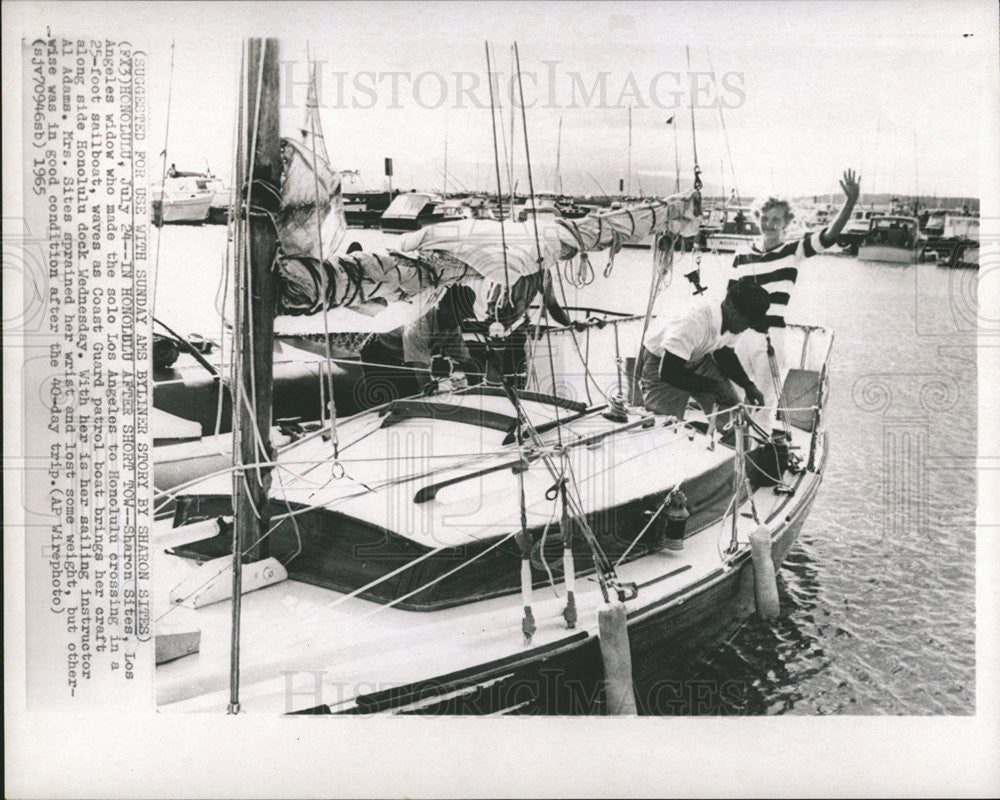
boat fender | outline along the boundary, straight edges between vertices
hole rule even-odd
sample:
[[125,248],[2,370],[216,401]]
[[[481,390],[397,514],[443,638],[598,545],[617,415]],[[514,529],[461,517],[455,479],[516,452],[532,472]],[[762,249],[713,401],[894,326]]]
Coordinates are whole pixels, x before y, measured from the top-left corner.
[[756,607],[758,615],[765,619],[774,619],[780,614],[780,604],[778,594],[775,569],[772,559],[771,548],[772,544],[770,532],[766,525],[761,525],[750,534],[751,553],[753,568]]
[[598,610],[599,639],[605,675],[604,683],[606,702],[606,713],[610,715],[636,715],[637,711],[633,684],[632,665],[627,626],[627,615],[624,603],[616,600],[602,605]]

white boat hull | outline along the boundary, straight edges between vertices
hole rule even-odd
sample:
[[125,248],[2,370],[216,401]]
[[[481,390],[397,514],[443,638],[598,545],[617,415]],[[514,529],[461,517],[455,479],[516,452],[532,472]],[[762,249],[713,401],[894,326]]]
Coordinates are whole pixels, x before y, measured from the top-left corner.
[[208,194],[201,196],[189,198],[168,199],[164,201],[154,199],[154,205],[159,203],[160,217],[163,223],[201,223],[207,219],[212,202],[212,194]]
[[916,264],[919,259],[916,249],[864,244],[858,247],[858,259],[865,261],[906,264]]
[[706,238],[706,248],[711,251],[741,253],[750,251],[754,243],[759,237],[753,235],[719,234],[713,234]]

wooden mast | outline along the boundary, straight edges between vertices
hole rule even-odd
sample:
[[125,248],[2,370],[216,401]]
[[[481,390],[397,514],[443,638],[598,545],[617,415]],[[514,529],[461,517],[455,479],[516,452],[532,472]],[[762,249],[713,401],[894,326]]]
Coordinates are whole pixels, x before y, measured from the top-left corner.
[[268,541],[264,537],[269,527],[268,497],[271,481],[271,467],[242,466],[268,463],[274,458],[269,439],[272,412],[273,330],[276,296],[271,270],[278,241],[271,218],[262,210],[277,211],[282,166],[279,128],[278,83],[278,43],[276,39],[250,39],[245,47],[242,85],[247,91],[241,102],[238,173],[240,197],[244,207],[238,218],[240,245],[237,269],[245,269],[236,301],[237,311],[236,345],[239,364],[239,384],[234,391],[235,434],[239,457],[234,477],[233,625],[231,647],[230,714],[239,712],[239,648],[243,561],[258,561],[268,556]]

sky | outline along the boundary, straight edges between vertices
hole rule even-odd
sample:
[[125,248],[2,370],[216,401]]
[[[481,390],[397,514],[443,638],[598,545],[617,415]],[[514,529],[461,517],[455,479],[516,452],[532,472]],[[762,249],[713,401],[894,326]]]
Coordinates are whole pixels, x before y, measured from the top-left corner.
[[[673,191],[679,169],[682,189],[691,184],[695,149],[709,191],[778,192],[793,195],[837,193],[840,173],[849,166],[861,172],[863,191],[979,196],[985,143],[980,138],[984,116],[996,107],[997,85],[991,82],[996,51],[995,6],[984,2],[718,3],[282,3],[31,4],[29,26],[47,26],[55,33],[123,38],[149,53],[149,111],[153,153],[164,149],[181,170],[209,167],[228,179],[241,39],[251,34],[281,39],[284,126],[298,125],[305,96],[306,47],[320,67],[322,119],[333,165],[360,173],[352,188],[384,189],[383,158],[393,157],[395,188],[442,188],[446,146],[449,189],[496,189],[496,180],[484,43],[490,41],[497,80],[499,156],[505,176],[511,159],[519,191],[528,190],[523,128],[526,124],[535,190],[556,188],[556,163],[566,193],[615,194],[621,182],[634,193],[659,194]],[[510,146],[511,45],[516,42],[524,75],[526,120],[515,114],[514,146]],[[5,6],[5,18],[30,8],[15,2]]]
[[[614,194],[622,183],[634,193],[663,194],[692,181],[695,148],[708,191],[779,192],[795,196],[836,192],[842,169],[852,166],[862,174],[862,191],[979,196],[983,115],[997,106],[990,62],[996,55],[995,7],[981,2],[722,3],[282,3],[32,4],[32,17],[55,32],[124,37],[149,54],[149,111],[154,153],[164,149],[179,169],[210,168],[228,179],[241,39],[252,34],[280,38],[284,126],[299,125],[305,95],[306,49],[319,64],[321,116],[333,164],[360,174],[347,188],[384,189],[383,158],[393,157],[395,188],[443,188],[446,144],[449,189],[496,189],[496,179],[484,42],[490,41],[497,80],[499,155],[503,172],[512,159],[519,192],[528,189],[523,127],[527,126],[534,189],[556,189],[556,161],[564,191],[579,194]],[[513,149],[510,144],[513,42],[517,43],[524,80],[526,119],[515,113]]]

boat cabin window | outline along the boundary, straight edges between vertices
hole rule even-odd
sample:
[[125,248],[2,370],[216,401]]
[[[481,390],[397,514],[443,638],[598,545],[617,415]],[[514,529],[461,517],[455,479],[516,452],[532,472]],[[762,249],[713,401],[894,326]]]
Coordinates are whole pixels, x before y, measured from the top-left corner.
[[914,220],[896,218],[878,218],[873,221],[872,230],[907,230],[911,231],[915,228],[915,224]]
[[886,245],[892,247],[911,247],[916,243],[917,223],[914,219],[895,217],[879,217],[872,220],[870,230],[866,238],[866,243],[874,245]]
[[734,211],[730,210],[723,224],[723,228],[722,233],[733,235],[751,235],[756,236],[760,234],[760,229],[748,209],[737,209]]

